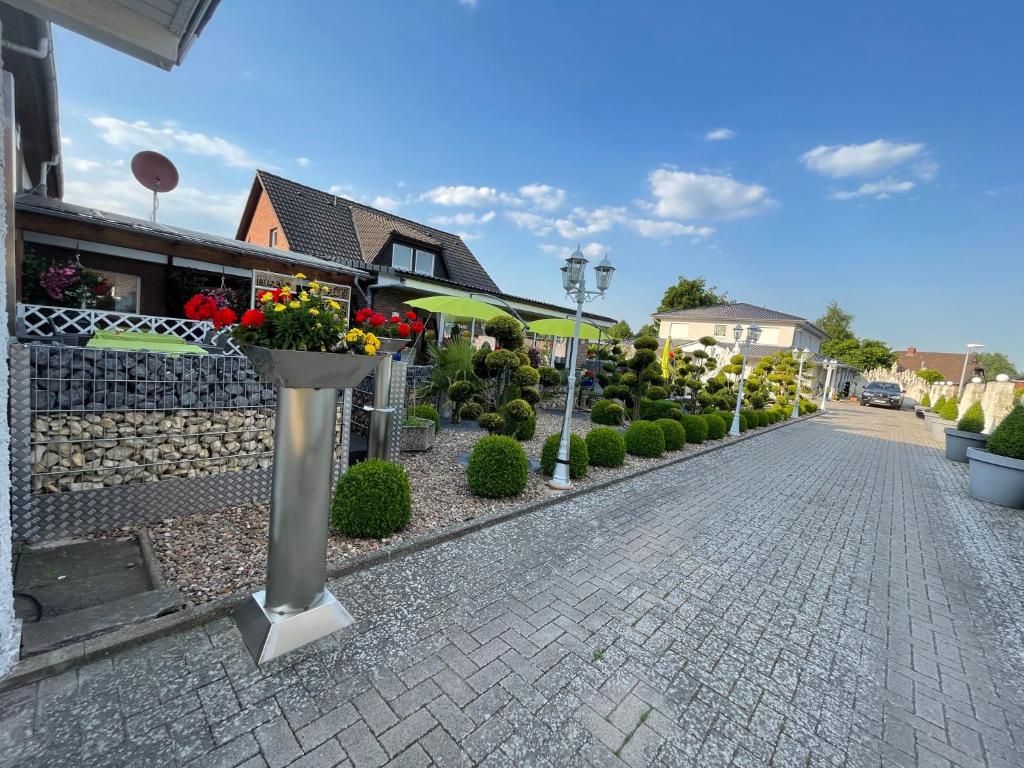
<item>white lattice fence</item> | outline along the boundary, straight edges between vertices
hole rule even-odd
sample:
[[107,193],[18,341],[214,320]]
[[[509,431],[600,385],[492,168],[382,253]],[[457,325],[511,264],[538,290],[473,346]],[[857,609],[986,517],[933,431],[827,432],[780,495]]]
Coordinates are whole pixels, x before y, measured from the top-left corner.
[[[137,331],[171,334],[192,343],[203,343],[212,328],[210,322],[92,309],[80,309],[18,303],[17,308],[17,332],[20,337],[48,337],[61,334],[89,334],[99,330]],[[226,350],[240,355],[240,351],[229,339]]]

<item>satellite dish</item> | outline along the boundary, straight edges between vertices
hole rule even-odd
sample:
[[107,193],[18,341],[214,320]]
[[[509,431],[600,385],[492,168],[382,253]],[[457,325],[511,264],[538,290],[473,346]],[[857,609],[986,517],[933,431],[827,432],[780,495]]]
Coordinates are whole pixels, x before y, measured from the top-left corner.
[[156,222],[156,212],[158,208],[158,193],[172,191],[178,185],[179,179],[178,171],[170,160],[161,154],[154,151],[141,151],[134,156],[131,162],[131,169],[137,181],[144,187],[153,192],[153,200],[151,220]]

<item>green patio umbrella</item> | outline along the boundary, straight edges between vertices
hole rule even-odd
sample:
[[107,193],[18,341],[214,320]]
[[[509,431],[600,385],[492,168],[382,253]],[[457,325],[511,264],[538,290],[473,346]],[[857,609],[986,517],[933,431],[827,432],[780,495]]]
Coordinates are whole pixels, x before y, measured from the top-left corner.
[[467,297],[436,295],[406,301],[405,304],[432,313],[442,313],[456,318],[475,319],[486,321],[498,315],[512,317],[512,315],[499,307]]
[[[573,337],[575,320],[567,318],[549,318],[530,322],[526,330],[540,335],[567,338]],[[580,336],[581,340],[599,340],[602,336],[600,329],[593,325],[581,322]]]

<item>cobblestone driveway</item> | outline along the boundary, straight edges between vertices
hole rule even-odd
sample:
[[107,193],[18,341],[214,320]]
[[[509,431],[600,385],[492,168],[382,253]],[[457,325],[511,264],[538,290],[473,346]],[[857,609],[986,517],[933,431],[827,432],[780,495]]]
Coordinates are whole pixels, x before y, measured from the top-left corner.
[[347,632],[257,671],[228,620],[167,638],[2,696],[1,765],[417,766],[822,765],[1021,766],[1024,762],[1023,514],[974,502],[966,496],[966,469],[946,461],[913,415],[843,406],[834,412],[341,580],[332,586],[359,621]]

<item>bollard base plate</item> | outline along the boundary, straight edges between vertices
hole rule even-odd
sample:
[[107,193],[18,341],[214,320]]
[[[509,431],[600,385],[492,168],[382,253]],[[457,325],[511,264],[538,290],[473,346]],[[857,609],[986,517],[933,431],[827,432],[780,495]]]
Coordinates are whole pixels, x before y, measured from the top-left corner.
[[318,603],[304,611],[286,615],[269,612],[265,607],[265,591],[257,591],[235,611],[234,620],[249,651],[257,664],[262,664],[313,641],[348,627],[355,620],[329,590],[325,589],[322,598]]

